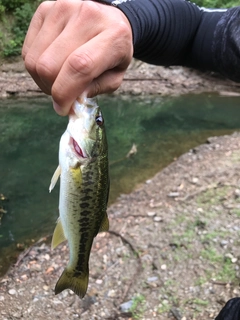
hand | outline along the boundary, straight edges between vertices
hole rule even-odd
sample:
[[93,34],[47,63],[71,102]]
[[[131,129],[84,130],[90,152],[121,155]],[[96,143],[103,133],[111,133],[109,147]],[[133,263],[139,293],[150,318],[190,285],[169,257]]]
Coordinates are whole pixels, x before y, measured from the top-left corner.
[[98,94],[112,92],[120,86],[125,72],[131,60],[133,52],[132,35],[132,30],[129,22],[125,15],[117,8],[102,4],[90,1],[72,0],[59,0],[55,1],[48,1],[41,3],[33,17],[28,30],[22,50],[22,54],[26,68],[39,87],[47,94],[52,95],[56,112],[62,115],[68,115],[73,102],[85,91],[88,97],[92,97]]

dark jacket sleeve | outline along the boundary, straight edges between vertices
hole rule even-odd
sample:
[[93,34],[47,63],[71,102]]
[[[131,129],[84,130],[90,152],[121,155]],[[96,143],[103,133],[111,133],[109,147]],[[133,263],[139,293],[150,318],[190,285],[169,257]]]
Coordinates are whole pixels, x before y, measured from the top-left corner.
[[206,70],[216,71],[235,81],[240,81],[240,7],[236,7],[228,10],[207,10],[202,9],[190,2],[183,0],[97,0],[97,1],[113,5],[119,8],[127,17],[132,27],[133,32],[134,50],[134,57],[138,59],[152,64],[168,66],[171,65],[181,65]]
[[240,299],[239,297],[235,297],[237,298],[230,299],[223,308],[215,319],[216,320],[239,320],[240,318]]

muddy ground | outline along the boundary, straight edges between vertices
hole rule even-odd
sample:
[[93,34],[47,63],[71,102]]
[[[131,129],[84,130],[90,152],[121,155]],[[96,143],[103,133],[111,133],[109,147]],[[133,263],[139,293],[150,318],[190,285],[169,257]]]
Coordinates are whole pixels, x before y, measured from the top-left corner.
[[[54,296],[54,286],[68,260],[68,249],[65,243],[51,252],[49,245],[50,237],[43,238],[20,255],[17,262],[0,281],[0,319],[37,319],[41,320],[68,319],[153,319],[166,320],[214,319],[227,300],[240,294],[240,182],[240,134],[208,139],[205,144],[189,151],[130,194],[121,196],[108,210],[111,225],[110,232],[98,235],[94,243],[90,261],[90,275],[88,293],[82,301],[69,290]],[[240,95],[240,86],[215,75],[195,73],[190,70],[179,68],[172,69],[152,67],[134,62],[131,68],[126,75],[126,79],[118,93],[147,94],[169,94],[174,95],[191,92],[217,91],[222,94]],[[41,94],[24,70],[20,61],[16,64],[2,65],[0,75],[0,96]]]

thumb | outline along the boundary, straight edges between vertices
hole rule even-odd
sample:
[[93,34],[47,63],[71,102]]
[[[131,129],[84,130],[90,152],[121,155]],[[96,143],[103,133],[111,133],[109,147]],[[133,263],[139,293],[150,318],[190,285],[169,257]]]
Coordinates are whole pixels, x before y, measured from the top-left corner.
[[92,81],[85,91],[86,91],[88,97],[92,97],[96,96],[100,94],[108,93],[112,93],[113,92],[119,88],[123,80],[124,75],[126,70],[119,70],[118,68],[114,68],[114,69],[106,71],[98,77]]

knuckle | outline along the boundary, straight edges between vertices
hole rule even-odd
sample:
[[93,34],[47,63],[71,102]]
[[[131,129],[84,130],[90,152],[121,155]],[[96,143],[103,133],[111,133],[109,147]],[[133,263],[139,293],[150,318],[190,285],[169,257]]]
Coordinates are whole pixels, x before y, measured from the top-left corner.
[[133,48],[131,35],[129,34],[129,30],[125,23],[119,23],[117,28],[115,29],[113,34],[112,35],[112,41],[114,44],[113,53],[118,61],[124,61],[129,64],[129,60],[131,60],[133,52]]
[[129,28],[123,21],[119,21],[118,25],[117,26],[116,31],[119,35],[123,35],[128,36],[129,34]]
[[48,1],[44,1],[40,3],[36,11],[36,13],[41,14],[44,12],[45,12],[45,11],[48,6]]
[[24,61],[25,62],[28,50],[29,50],[25,44],[24,44],[22,48],[21,54],[22,58]]
[[111,93],[115,91],[120,87],[122,80],[123,79],[117,78],[113,80],[115,80],[116,81],[112,81],[110,84],[108,89],[106,93]]
[[115,27],[114,30],[114,37],[117,41],[119,38],[119,42],[125,42],[123,43],[127,44],[131,43],[132,39],[131,33],[128,26],[127,26],[125,22],[121,21],[119,21]]
[[52,87],[51,91],[51,95],[54,101],[55,101],[60,105],[62,105],[62,101],[63,101],[66,94],[64,90],[60,90],[58,86],[54,84]]
[[22,55],[23,55],[25,67],[30,74],[34,73],[36,70],[36,62],[34,58],[31,54],[25,54],[25,56],[23,51]]
[[53,5],[54,4],[50,1],[44,1],[40,3],[37,9],[34,14],[33,18],[34,22],[39,24],[40,25],[44,20],[47,12],[49,12],[49,11]]
[[96,80],[94,84],[94,92],[93,96],[96,96],[102,93],[101,86],[100,82],[97,80]]
[[108,84],[108,91],[106,92],[112,92],[118,89],[120,86],[122,82],[124,74],[125,73],[120,71],[116,71],[112,73],[111,74],[111,75],[108,82],[109,86]]
[[96,24],[101,18],[101,14],[99,9],[99,5],[97,2],[87,1],[86,2],[82,2],[82,6],[78,8],[81,12],[81,20],[84,19],[84,21],[89,21],[89,19],[91,19],[95,21]]
[[71,69],[75,72],[81,75],[85,76],[90,75],[93,69],[93,61],[89,53],[85,52],[84,53],[78,54],[73,54],[69,57],[68,62]]
[[37,62],[36,65],[36,71],[40,77],[47,78],[53,78],[54,74],[55,74],[55,70],[53,64],[51,64],[49,59],[42,57],[40,57]]

